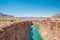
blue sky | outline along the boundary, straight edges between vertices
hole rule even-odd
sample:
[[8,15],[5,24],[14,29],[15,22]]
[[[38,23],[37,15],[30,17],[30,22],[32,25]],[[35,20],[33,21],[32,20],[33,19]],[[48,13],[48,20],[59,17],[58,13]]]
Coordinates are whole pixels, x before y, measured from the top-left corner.
[[44,16],[49,17],[55,15],[56,13],[60,13],[60,0],[0,0],[0,12],[5,13],[3,14],[13,15],[17,17],[27,17],[25,16],[30,17],[46,17]]

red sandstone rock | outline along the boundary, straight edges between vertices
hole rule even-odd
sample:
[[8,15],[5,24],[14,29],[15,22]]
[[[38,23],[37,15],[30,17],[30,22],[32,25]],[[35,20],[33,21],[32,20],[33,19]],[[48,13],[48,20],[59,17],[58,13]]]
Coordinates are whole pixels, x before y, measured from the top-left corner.
[[17,24],[14,24],[6,28],[5,27],[3,32],[0,32],[0,40],[30,40],[30,34],[32,22],[27,21],[25,22],[21,22]]

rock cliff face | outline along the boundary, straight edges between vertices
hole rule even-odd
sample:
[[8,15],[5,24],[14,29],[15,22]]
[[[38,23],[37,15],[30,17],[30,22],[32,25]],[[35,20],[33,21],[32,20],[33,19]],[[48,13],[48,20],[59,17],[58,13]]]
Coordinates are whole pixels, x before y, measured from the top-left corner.
[[4,28],[4,29],[3,33],[1,30],[0,33],[0,40],[30,40],[30,31],[33,29],[31,28],[32,22],[30,21],[25,21],[23,22],[19,22],[21,23],[14,24],[8,27]]
[[39,28],[39,31],[42,36],[44,40],[60,40],[60,18],[49,18],[45,19],[39,20],[32,21],[36,23],[40,26]]

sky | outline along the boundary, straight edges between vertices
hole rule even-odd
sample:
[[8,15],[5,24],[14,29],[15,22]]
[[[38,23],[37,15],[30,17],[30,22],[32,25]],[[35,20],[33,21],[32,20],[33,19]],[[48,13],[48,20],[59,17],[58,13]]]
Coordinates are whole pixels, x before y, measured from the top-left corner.
[[54,15],[60,13],[60,0],[0,0],[0,12],[4,13],[5,14],[12,15],[18,17],[49,17]]

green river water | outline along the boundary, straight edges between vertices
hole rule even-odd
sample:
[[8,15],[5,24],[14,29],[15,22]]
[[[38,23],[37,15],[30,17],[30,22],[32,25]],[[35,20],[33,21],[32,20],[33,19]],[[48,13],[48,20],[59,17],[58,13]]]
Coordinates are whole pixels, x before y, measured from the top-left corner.
[[39,30],[39,25],[38,25],[34,23],[33,26],[33,28],[31,32],[31,40],[43,40],[40,33],[39,34],[38,28]]

